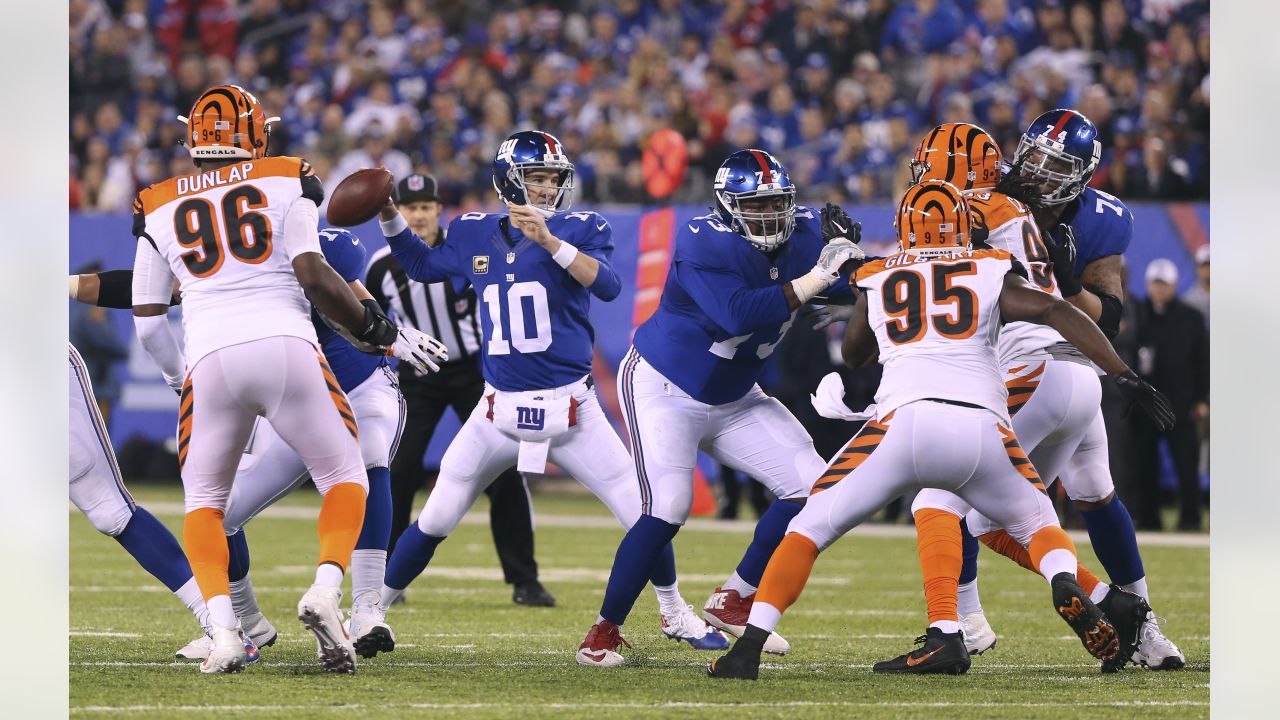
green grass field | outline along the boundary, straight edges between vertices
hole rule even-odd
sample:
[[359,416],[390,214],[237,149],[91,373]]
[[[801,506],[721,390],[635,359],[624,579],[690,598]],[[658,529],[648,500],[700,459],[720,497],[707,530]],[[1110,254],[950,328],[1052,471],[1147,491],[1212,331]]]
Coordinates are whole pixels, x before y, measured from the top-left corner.
[[[314,494],[299,493],[248,526],[255,584],[263,609],[280,630],[280,640],[241,675],[202,676],[193,664],[173,662],[173,652],[199,632],[189,613],[114,542],[96,533],[73,509],[71,521],[70,700],[73,715],[96,717],[366,717],[381,718],[672,717],[689,718],[798,717],[985,718],[1207,717],[1209,693],[1208,547],[1197,538],[1181,545],[1149,544],[1144,552],[1157,611],[1167,619],[1166,633],[1185,650],[1188,668],[1163,674],[1134,667],[1104,677],[1052,609],[1045,581],[984,550],[981,562],[984,605],[1000,639],[996,649],[976,659],[968,675],[956,677],[888,677],[871,674],[870,663],[905,652],[925,624],[914,542],[905,527],[860,529],[824,554],[805,593],[778,628],[794,645],[791,655],[769,660],[758,683],[708,680],[702,669],[715,654],[691,650],[659,635],[654,595],[647,589],[624,632],[633,645],[623,669],[579,669],[572,654],[595,617],[620,531],[591,497],[537,494],[537,551],[544,581],[559,600],[554,610],[514,606],[501,576],[484,515],[472,514],[438,552],[432,566],[388,617],[400,644],[395,652],[362,662],[355,676],[326,675],[314,660],[314,641],[295,619],[295,604],[310,582],[316,552]],[[695,522],[676,539],[683,595],[697,606],[731,569],[751,536],[747,523]],[[147,489],[137,499],[175,530],[180,530],[179,493]],[[1081,541],[1086,564],[1099,565]]]

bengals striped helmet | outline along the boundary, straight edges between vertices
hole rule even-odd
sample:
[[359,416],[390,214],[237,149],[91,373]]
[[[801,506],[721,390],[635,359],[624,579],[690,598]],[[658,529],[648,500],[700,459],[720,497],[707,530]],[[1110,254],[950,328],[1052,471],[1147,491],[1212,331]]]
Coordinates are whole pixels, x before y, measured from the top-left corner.
[[970,210],[962,192],[955,186],[947,182],[937,179],[924,181],[909,188],[902,199],[895,220],[895,227],[902,252],[911,255],[938,255],[947,254],[970,247],[971,231]]
[[278,116],[267,118],[261,104],[253,94],[238,85],[219,85],[207,90],[198,97],[187,117],[178,116],[179,120],[187,124],[188,134],[184,142],[194,160],[256,159],[266,156],[270,124],[279,120]]
[[928,180],[941,180],[952,184],[962,190],[994,187],[997,183],[1002,154],[996,141],[980,127],[967,123],[944,123],[933,128],[921,141],[910,164],[913,184]]

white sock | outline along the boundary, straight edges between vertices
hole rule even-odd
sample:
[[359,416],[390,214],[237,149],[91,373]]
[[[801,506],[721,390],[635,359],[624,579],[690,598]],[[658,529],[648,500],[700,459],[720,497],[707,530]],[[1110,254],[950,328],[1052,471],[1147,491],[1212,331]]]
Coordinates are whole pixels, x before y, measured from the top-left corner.
[[344,574],[342,569],[330,562],[324,562],[317,566],[314,584],[328,587],[341,588]]
[[237,628],[237,620],[232,605],[230,595],[219,595],[206,600],[211,624],[223,628]]
[[733,574],[721,587],[726,590],[736,590],[743,599],[756,593],[757,587],[748,583],[740,577],[736,571]]
[[240,618],[249,618],[262,613],[257,602],[250,576],[246,575],[243,579],[230,583],[232,603],[236,616]]
[[767,603],[758,601],[753,603],[748,619],[748,624],[756,626],[767,631],[772,632],[780,620],[783,613],[773,606]]
[[982,612],[983,610],[980,599],[977,579],[966,583],[958,585],[958,612],[960,616],[964,616]]
[[1057,575],[1063,572],[1068,572],[1074,579],[1078,565],[1077,557],[1071,551],[1064,548],[1060,548],[1049,551],[1042,559],[1039,565],[1039,571],[1047,580],[1051,581]]
[[200,625],[206,632],[210,629],[209,612],[194,576],[178,589],[174,594],[195,616]]
[[1100,582],[1090,594],[1090,600],[1096,604],[1101,602],[1107,595],[1110,589],[1108,585]]
[[358,549],[353,551],[350,565],[352,585],[352,599],[360,597],[363,593],[378,591],[382,586],[385,574],[387,555],[386,550],[368,549]]
[[1134,582],[1123,585],[1121,585],[1121,588],[1127,591],[1132,592],[1142,597],[1149,602],[1149,597],[1146,578],[1145,576]]
[[[597,617],[596,624],[602,623],[607,621],[602,615],[598,615]],[[617,627],[621,630],[622,625],[619,625],[615,627]]]
[[380,592],[380,604],[384,612],[388,608],[399,598],[403,595],[405,589],[394,589],[382,584]]
[[660,608],[664,610],[683,607],[685,603],[679,592],[678,581],[668,586],[653,586],[656,593]]
[[938,629],[944,633],[949,634],[960,632],[961,628],[958,621],[946,620],[941,620],[930,623],[929,627]]

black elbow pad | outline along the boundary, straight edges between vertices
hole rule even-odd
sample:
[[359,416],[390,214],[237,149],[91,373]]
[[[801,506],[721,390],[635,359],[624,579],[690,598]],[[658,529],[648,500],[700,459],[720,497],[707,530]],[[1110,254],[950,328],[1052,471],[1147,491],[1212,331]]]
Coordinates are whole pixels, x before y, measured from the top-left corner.
[[1119,333],[1123,308],[1121,300],[1113,295],[1103,293],[1098,295],[1102,307],[1098,325],[1103,334],[1109,339],[1114,339]]

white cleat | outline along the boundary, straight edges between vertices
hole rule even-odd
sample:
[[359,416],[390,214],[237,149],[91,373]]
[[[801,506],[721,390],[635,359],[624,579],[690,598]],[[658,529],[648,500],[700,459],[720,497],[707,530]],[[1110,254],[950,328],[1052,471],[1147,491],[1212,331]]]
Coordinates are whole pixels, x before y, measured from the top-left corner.
[[278,634],[276,629],[260,612],[253,615],[239,618],[245,634],[257,648],[270,647],[276,642]]
[[631,646],[622,636],[618,627],[607,621],[601,621],[592,626],[576,653],[576,664],[588,667],[617,667],[624,664],[624,658],[618,651],[622,645]]
[[210,674],[217,673],[232,673],[242,671],[249,660],[245,650],[244,638],[238,627],[226,628],[213,625],[211,629],[211,646],[208,656],[200,663],[199,668],[202,673]]
[[[708,624],[736,638],[740,638],[745,631],[755,594],[743,598],[736,590],[717,588],[711,595],[704,606],[702,615]],[[790,643],[775,632],[771,632],[763,646],[763,652],[778,655],[786,655],[790,650]]]
[[678,641],[687,641],[693,648],[701,650],[726,650],[729,646],[729,642],[720,631],[709,626],[695,611],[691,605],[682,605],[678,607],[660,608],[661,630],[666,637]]
[[175,653],[175,657],[179,659],[194,660],[205,660],[209,655],[213,646],[213,640],[208,634],[204,634],[199,637],[189,642]]
[[995,647],[997,643],[997,637],[987,620],[983,611],[979,611],[968,615],[961,615],[959,620],[966,647],[970,655],[979,655]]
[[371,591],[360,594],[354,601],[349,621],[349,633],[356,651],[361,657],[372,658],[380,652],[392,652],[395,648],[395,636],[385,619],[385,611],[382,607],[380,594],[376,591]]
[[354,673],[356,668],[356,657],[354,648],[344,628],[339,606],[343,592],[338,588],[313,584],[298,604],[298,617],[304,627],[315,636],[317,643],[317,657],[323,667],[330,672]]
[[1159,627],[1161,620],[1151,612],[1139,630],[1137,648],[1132,657],[1133,662],[1153,670],[1175,670],[1185,667],[1185,657],[1178,647],[1163,634]]

